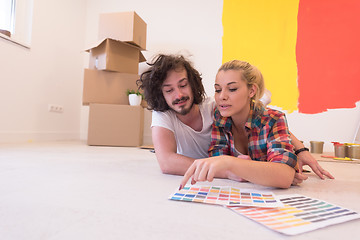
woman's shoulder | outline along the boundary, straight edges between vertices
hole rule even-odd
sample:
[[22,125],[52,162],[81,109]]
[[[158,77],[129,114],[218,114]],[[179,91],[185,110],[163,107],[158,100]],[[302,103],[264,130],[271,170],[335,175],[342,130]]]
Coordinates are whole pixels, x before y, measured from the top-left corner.
[[273,118],[278,118],[286,115],[282,112],[278,110],[270,108],[265,108],[264,112],[263,113],[264,116],[267,116]]
[[258,112],[260,116],[261,121],[259,121],[263,124],[265,124],[271,122],[275,122],[285,117],[285,114],[282,112],[278,110],[270,108],[262,108],[262,110]]

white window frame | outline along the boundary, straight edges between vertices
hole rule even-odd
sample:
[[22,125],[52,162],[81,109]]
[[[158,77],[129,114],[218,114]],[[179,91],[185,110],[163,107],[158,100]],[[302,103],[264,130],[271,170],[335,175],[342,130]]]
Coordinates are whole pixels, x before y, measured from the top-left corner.
[[11,9],[7,9],[12,12],[9,13],[10,19],[8,19],[10,26],[7,27],[10,29],[3,29],[11,32],[11,36],[9,38],[7,35],[0,33],[0,37],[4,39],[17,44],[26,48],[30,48],[31,42],[32,19],[33,5],[33,0],[0,0],[1,1],[11,1],[13,4]]

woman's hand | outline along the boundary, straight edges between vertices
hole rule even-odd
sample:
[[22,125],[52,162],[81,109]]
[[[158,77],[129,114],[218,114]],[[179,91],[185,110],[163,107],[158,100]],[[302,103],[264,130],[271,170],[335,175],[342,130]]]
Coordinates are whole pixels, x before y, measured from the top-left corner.
[[292,184],[293,185],[295,186],[301,183],[308,178],[308,177],[302,174],[303,173],[298,173],[296,172],[294,176],[294,178]]
[[246,180],[238,176],[231,171],[234,161],[251,160],[248,155],[241,155],[237,158],[231,156],[221,155],[223,156],[210,157],[208,158],[195,160],[194,162],[185,173],[180,185],[180,190],[184,187],[191,177],[191,184],[194,184],[199,181],[207,181],[212,182],[215,176],[222,176],[232,180],[238,181],[245,182]]
[[222,175],[226,176],[226,173],[231,167],[234,157],[228,156],[219,156],[200,159],[195,160],[186,172],[181,182],[179,189],[182,189],[186,184],[191,177],[191,184],[194,184],[199,181],[207,181],[212,182],[216,174],[217,175]]

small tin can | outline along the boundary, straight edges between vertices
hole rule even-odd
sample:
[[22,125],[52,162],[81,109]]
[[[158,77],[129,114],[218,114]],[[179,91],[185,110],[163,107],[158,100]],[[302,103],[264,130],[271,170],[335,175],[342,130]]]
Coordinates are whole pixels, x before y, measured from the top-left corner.
[[348,146],[347,146],[344,144],[336,142],[334,142],[334,147],[335,157],[342,158],[343,158],[347,157],[348,153],[347,152]]
[[348,145],[347,148],[348,154],[347,154],[349,158],[353,159],[360,160],[360,145],[355,144],[353,145]]
[[311,153],[323,153],[323,148],[324,142],[322,141],[310,141],[311,151],[310,149]]

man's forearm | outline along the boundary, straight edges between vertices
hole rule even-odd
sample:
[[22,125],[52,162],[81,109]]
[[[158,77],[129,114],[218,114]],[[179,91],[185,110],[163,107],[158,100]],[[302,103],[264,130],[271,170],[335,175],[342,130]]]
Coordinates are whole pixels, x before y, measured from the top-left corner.
[[174,153],[164,154],[160,154],[156,153],[157,155],[157,159],[162,173],[167,174],[180,175],[184,175],[184,174],[194,161],[194,159],[189,157],[184,156],[180,154]]
[[300,149],[304,147],[304,144],[298,139],[290,132],[290,135],[291,141],[294,146],[295,150],[296,150]]

